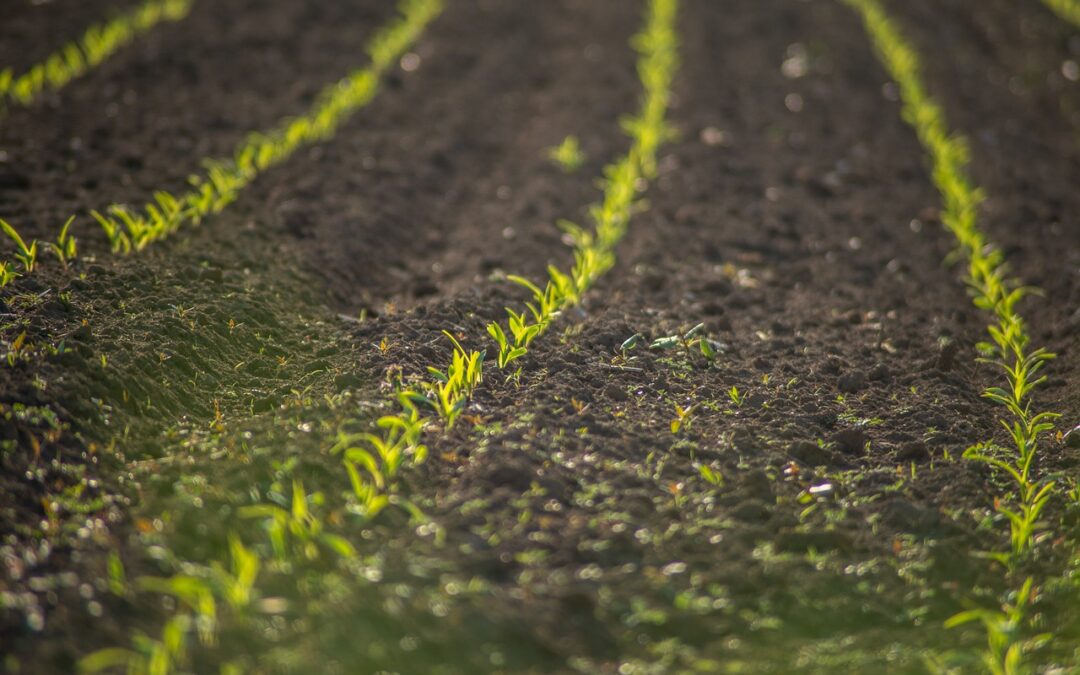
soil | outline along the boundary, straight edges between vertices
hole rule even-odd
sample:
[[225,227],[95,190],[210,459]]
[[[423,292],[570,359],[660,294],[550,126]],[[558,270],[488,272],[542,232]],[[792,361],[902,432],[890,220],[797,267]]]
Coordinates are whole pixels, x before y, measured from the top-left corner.
[[[1077,587],[1066,578],[1079,533],[1077,504],[1055,499],[1040,554],[1011,577],[978,553],[1007,547],[1007,531],[991,515],[1004,481],[960,456],[971,443],[1001,437],[996,408],[978,394],[1000,376],[975,358],[987,318],[971,304],[955,266],[924,156],[854,14],[837,1],[682,3],[682,63],[670,118],[678,131],[618,253],[618,265],[528,353],[515,379],[488,362],[485,383],[454,430],[429,434],[429,461],[403,472],[398,494],[424,511],[422,522],[395,508],[369,522],[349,514],[341,497],[349,482],[328,450],[342,429],[363,429],[380,414],[395,373],[416,374],[450,356],[444,328],[471,347],[491,349],[483,325],[525,299],[505,274],[540,278],[547,264],[569,264],[557,219],[584,221],[603,165],[629,147],[617,122],[635,108],[639,89],[629,40],[641,18],[623,2],[454,0],[415,46],[419,69],[391,74],[375,101],[324,142],[259,177],[223,214],[132,257],[113,258],[85,217],[80,222],[81,259],[67,271],[53,265],[4,289],[3,338],[16,363],[1,370],[0,643],[8,672],[70,672],[77,657],[158,632],[171,607],[152,593],[111,593],[106,570],[114,554],[131,580],[227,559],[229,533],[265,547],[242,506],[288,496],[292,478],[323,494],[329,519],[361,552],[353,561],[266,565],[257,615],[224,619],[216,647],[193,646],[191,672],[214,672],[225,662],[256,672],[924,672],[927,659],[947,658],[970,670],[985,639],[976,628],[944,630],[942,621],[972,604],[992,606],[1022,574],[1039,578],[1038,620],[1058,637],[1034,656],[1040,672],[1076,667],[1080,638]],[[322,86],[363,63],[362,44],[391,13],[386,3],[284,2],[197,2],[188,20],[161,26],[70,87],[0,121],[0,214],[29,235],[48,239],[67,215],[180,187],[202,157],[226,156],[245,133],[302,112]],[[988,192],[981,225],[1006,252],[1014,273],[1046,292],[1022,304],[1035,343],[1057,353],[1036,402],[1061,413],[1060,430],[1080,425],[1080,91],[1062,65],[1080,58],[1075,32],[1036,3],[917,1],[891,5],[924,58],[931,89],[972,144],[974,178]],[[73,31],[61,3],[17,6],[18,44],[41,45]],[[713,363],[688,350],[619,349],[627,337],[679,335],[698,323],[725,348]],[[1080,450],[1048,436],[1037,471],[1075,481]],[[569,133],[580,138],[587,160],[577,172],[564,172],[546,156]],[[676,405],[693,412],[675,433]],[[25,56],[5,41],[0,55]]]

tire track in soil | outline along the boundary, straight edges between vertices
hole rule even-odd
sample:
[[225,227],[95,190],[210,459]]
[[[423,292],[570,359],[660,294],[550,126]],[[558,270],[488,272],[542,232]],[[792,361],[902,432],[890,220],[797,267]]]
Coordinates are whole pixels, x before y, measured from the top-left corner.
[[[921,152],[890,103],[879,98],[872,54],[858,31],[825,31],[820,7],[748,3],[736,9],[687,6],[683,99],[675,118],[687,137],[664,161],[664,174],[647,196],[655,208],[634,221],[615,271],[570,324],[580,322],[582,333],[563,344],[543,340],[528,358],[524,391],[499,385],[476,399],[476,413],[504,427],[477,445],[460,432],[434,444],[434,461],[409,478],[413,491],[432,495],[458,565],[495,583],[497,589],[478,601],[482,614],[529,619],[531,639],[557,655],[615,659],[634,641],[679,637],[711,657],[709,643],[735,636],[762,647],[748,624],[727,612],[674,618],[671,630],[626,631],[620,627],[632,618],[628,587],[661,606],[666,587],[640,581],[674,561],[691,561],[692,573],[727,585],[736,609],[786,608],[792,629],[784,648],[820,649],[819,658],[841,658],[839,636],[822,627],[843,626],[861,639],[855,659],[888,658],[895,645],[907,646],[905,670],[919,668],[915,648],[955,646],[964,636],[940,634],[935,621],[958,609],[957,589],[996,581],[986,570],[966,564],[963,551],[991,545],[967,518],[955,523],[943,510],[983,508],[988,476],[967,462],[942,462],[946,450],[956,459],[969,442],[994,428],[993,410],[978,397],[988,374],[974,368],[971,346],[981,335],[982,321],[951,272],[940,267],[951,243],[932,221],[914,233],[909,223],[938,200],[922,168]],[[720,401],[731,384],[769,401],[771,408],[702,415],[695,423],[696,458],[719,462],[732,482],[705,524],[650,548],[602,524],[605,511],[630,511],[656,533],[684,519],[664,484],[642,479],[636,468],[649,452],[668,447],[672,403],[693,395]],[[900,541],[902,559],[922,562],[933,636],[906,630],[907,586],[896,572],[874,573],[876,611],[842,571],[819,580],[796,562],[776,567],[751,563],[755,546],[767,540],[788,553],[829,550],[846,562],[890,566]],[[621,341],[639,329],[654,337],[702,320],[733,348],[717,371],[684,375],[648,358],[647,374],[614,374],[602,366]],[[818,521],[802,532],[789,504],[800,491],[840,470],[849,471],[840,489],[852,499],[886,489],[915,463],[920,479],[879,503],[857,503],[833,531]],[[427,317],[458,321],[468,335],[482,334],[478,315],[498,304],[451,299],[425,308]],[[779,72],[788,45],[800,41],[819,53],[806,78],[788,82]],[[671,453],[669,479],[708,502],[684,448]],[[864,430],[873,450],[865,456],[852,447],[846,415],[883,421]],[[746,268],[759,285],[751,288],[718,277],[725,261]],[[709,126],[730,132],[730,148],[705,147],[697,138]],[[617,493],[597,508],[578,498],[606,485]],[[538,547],[552,560],[533,569],[519,558]],[[587,552],[607,539],[623,547],[613,558]],[[797,478],[772,480],[793,458],[802,465]],[[763,373],[779,383],[798,376],[795,390],[759,385]],[[524,507],[544,515],[535,527],[518,525]],[[786,95],[802,96],[801,113],[784,109]],[[474,499],[486,504],[477,515],[460,515]],[[513,533],[488,546],[482,532]],[[579,581],[582,570],[598,563],[593,582]],[[410,330],[423,331],[424,317],[409,318]],[[594,409],[578,415],[570,397]],[[704,545],[713,536],[726,536],[724,546]],[[834,442],[823,451],[812,443],[816,437]],[[938,347],[946,335],[963,348]],[[516,589],[523,573],[539,579]],[[425,358],[396,354],[418,366]],[[793,667],[779,658],[768,667]],[[618,566],[640,565],[629,575]],[[847,406],[832,400],[844,392]]]
[[[566,213],[593,195],[587,171],[614,154],[623,142],[613,121],[633,105],[634,75],[626,37],[633,31],[636,12],[611,12],[611,3],[451,3],[420,45],[423,66],[340,130],[337,138],[265,177],[238,206],[257,205],[243,217],[271,229],[285,255],[300,254],[299,264],[323,282],[332,304],[350,312],[383,313],[386,303],[405,308],[452,289],[463,289],[504,265],[517,272],[518,260],[527,259],[527,272],[538,273],[564,252],[551,214]],[[575,175],[564,175],[547,157],[547,150],[572,131],[582,136],[594,160]],[[511,255],[530,250],[534,255],[512,259]],[[472,42],[488,43],[478,54]]]
[[[1034,342],[1059,355],[1046,369],[1050,379],[1036,396],[1040,408],[1065,413],[1060,424],[1066,431],[1080,423],[1080,283],[1080,155],[1080,86],[1062,76],[1062,62],[1079,57],[1074,30],[1039,4],[994,1],[980,4],[978,13],[963,3],[901,3],[895,8],[905,30],[924,54],[932,54],[947,44],[949,59],[926,59],[926,78],[934,95],[941,101],[954,128],[967,136],[973,147],[972,175],[989,197],[982,210],[982,227],[1005,252],[1015,275],[1045,291],[1045,297],[1028,299],[1021,310],[1029,323]],[[1080,457],[1072,450],[1072,463]]]
[[[266,4],[257,0],[239,0],[226,3],[197,1],[185,21],[161,25],[67,87],[30,108],[11,111],[0,126],[0,147],[5,152],[0,167],[0,213],[26,236],[50,239],[70,214],[81,215],[73,233],[96,251],[106,251],[105,237],[87,213],[113,203],[145,203],[155,190],[181,188],[203,159],[229,156],[247,133],[271,127],[283,117],[301,112],[323,86],[365,63],[364,42],[394,11],[393,3],[357,6],[336,2]],[[48,30],[43,24],[35,34]]]

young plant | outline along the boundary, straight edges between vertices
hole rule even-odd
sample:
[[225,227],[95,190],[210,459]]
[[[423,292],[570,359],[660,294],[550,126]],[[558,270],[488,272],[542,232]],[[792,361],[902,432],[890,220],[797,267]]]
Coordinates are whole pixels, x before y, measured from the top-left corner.
[[742,407],[746,400],[746,394],[740,392],[737,386],[733,385],[728,391],[727,394],[730,401],[738,408]]
[[32,240],[30,245],[27,245],[16,229],[4,220],[0,218],[0,228],[16,245],[17,249],[15,255],[16,259],[22,264],[25,272],[30,274],[33,270],[37,261],[37,240]]
[[580,146],[579,141],[576,136],[568,135],[560,144],[549,151],[549,158],[553,161],[566,173],[572,173],[578,170],[584,162],[586,158]]
[[77,257],[77,245],[76,238],[69,233],[69,229],[76,216],[70,216],[61,229],[56,241],[49,244],[50,249],[65,268]]
[[681,347],[689,356],[698,351],[710,364],[725,348],[724,344],[710,339],[705,334],[705,323],[699,323],[682,335],[676,334],[658,338],[650,344],[650,349],[657,350],[668,350]]
[[671,421],[670,426],[671,432],[676,435],[683,429],[689,429],[692,420],[692,416],[698,405],[696,404],[686,408],[681,407],[678,403],[674,404],[675,412],[675,418]]

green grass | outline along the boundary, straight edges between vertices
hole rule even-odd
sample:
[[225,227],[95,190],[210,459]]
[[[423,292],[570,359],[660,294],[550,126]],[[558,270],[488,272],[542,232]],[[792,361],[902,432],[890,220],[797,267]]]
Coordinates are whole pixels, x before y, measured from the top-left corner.
[[305,114],[290,119],[270,131],[250,134],[236,149],[232,158],[205,161],[205,173],[190,177],[190,189],[179,194],[160,191],[154,193],[153,199],[139,211],[117,203],[91,214],[104,230],[115,253],[127,253],[169,236],[185,225],[198,224],[208,216],[218,213],[235,200],[243,189],[261,173],[286,161],[300,148],[332,137],[347,118],[368,104],[378,92],[381,78],[443,9],[442,0],[402,0],[400,7],[401,16],[376,34],[366,48],[371,64],[324,88],[317,101]]
[[119,50],[164,21],[180,21],[189,14],[194,0],[147,0],[131,10],[87,29],[80,38],[64,46],[22,74],[16,76],[11,69],[0,70],[0,111],[7,105],[29,106],[45,92],[58,90],[99,65]]
[[[1032,398],[1034,389],[1046,379],[1039,372],[1054,355],[1043,349],[1030,347],[1030,336],[1016,308],[1019,302],[1034,291],[1009,276],[1003,253],[987,239],[977,223],[978,209],[985,196],[969,177],[969,153],[966,139],[949,131],[943,109],[929,94],[921,78],[920,58],[878,0],[842,0],[859,13],[885,67],[900,88],[904,119],[914,128],[932,163],[932,179],[943,200],[942,222],[953,235],[967,267],[965,278],[976,306],[994,318],[986,330],[990,339],[978,345],[984,361],[993,365],[1004,374],[1004,386],[989,387],[982,396],[1000,405],[1005,413],[999,421],[1007,431],[1011,446],[989,441],[974,444],[965,451],[964,457],[991,467],[1010,479],[1012,489],[994,498],[994,507],[1009,527],[1010,551],[990,553],[1012,573],[1040,540],[1041,516],[1056,487],[1052,481],[1036,477],[1034,469],[1040,438],[1052,429],[1056,413],[1036,411]],[[988,634],[987,666],[993,673],[1023,673],[1025,656],[1043,637],[1026,638],[1018,628],[1027,615],[1032,579],[1022,581],[1013,601],[1002,602],[1002,609],[960,613],[949,625],[981,621]]]

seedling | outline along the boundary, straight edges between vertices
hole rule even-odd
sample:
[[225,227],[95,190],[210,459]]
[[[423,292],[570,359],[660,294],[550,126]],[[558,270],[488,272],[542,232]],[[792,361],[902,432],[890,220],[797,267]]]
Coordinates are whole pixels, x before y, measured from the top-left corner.
[[670,429],[673,434],[678,434],[683,429],[689,429],[692,419],[692,415],[698,406],[696,404],[684,409],[679,404],[675,404],[675,417],[670,424]]
[[740,392],[737,386],[733,385],[728,391],[727,394],[729,399],[737,408],[741,408],[746,400],[746,394]]
[[568,173],[572,173],[579,169],[584,162],[586,158],[580,146],[579,141],[576,136],[568,135],[560,144],[549,151],[549,157],[561,167],[564,172]]
[[70,216],[61,229],[56,241],[49,244],[51,250],[65,268],[77,255],[77,245],[76,238],[69,234],[69,229],[76,216]]
[[715,470],[704,464],[697,464],[696,467],[700,476],[709,483],[717,487],[722,487],[724,483],[724,479],[722,474],[719,470]]
[[0,261],[0,289],[11,283],[14,279],[18,277],[18,273],[14,269],[11,263],[7,261]]
[[16,244],[17,248],[15,255],[16,259],[22,264],[26,273],[31,273],[36,265],[37,259],[37,240],[32,240],[28,246],[16,230],[16,229],[4,220],[0,218],[0,229]]
[[668,350],[681,347],[688,356],[698,351],[710,363],[714,361],[717,355],[725,349],[724,345],[718,341],[712,340],[705,336],[705,323],[699,323],[682,335],[676,334],[655,339],[650,345],[650,349],[657,350]]

